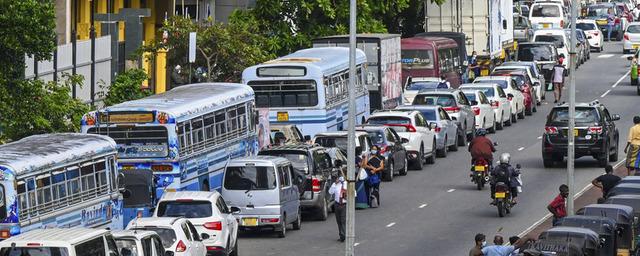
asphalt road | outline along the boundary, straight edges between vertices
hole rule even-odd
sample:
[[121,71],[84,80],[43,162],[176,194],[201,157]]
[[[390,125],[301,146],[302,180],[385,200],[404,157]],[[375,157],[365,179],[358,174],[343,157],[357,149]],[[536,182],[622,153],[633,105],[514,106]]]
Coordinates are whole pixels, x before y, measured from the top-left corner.
[[[381,208],[356,211],[356,255],[466,255],[473,244],[474,234],[481,232],[491,237],[498,232],[507,236],[519,234],[547,214],[546,205],[557,193],[558,186],[566,181],[566,168],[543,168],[541,156],[541,136],[544,130],[545,119],[552,105],[553,95],[549,91],[546,98],[552,101],[538,107],[538,112],[495,134],[489,136],[499,144],[497,154],[508,151],[512,156],[512,163],[520,163],[523,168],[523,192],[519,197],[519,203],[506,218],[499,218],[495,207],[490,205],[489,190],[477,191],[469,177],[470,157],[465,147],[456,152],[450,152],[446,158],[438,158],[435,165],[426,165],[422,171],[410,171],[407,177],[398,177],[392,182],[381,184]],[[578,103],[598,99],[607,106],[612,114],[620,114],[622,118],[617,124],[620,132],[620,160],[624,159],[622,152],[633,115],[640,114],[639,100],[634,87],[630,86],[627,74],[629,62],[623,56],[620,42],[606,43],[604,53],[591,52],[591,60],[577,69],[576,92]],[[344,244],[337,241],[338,236],[335,218],[332,214],[327,221],[304,221],[301,230],[288,232],[286,238],[279,238],[269,233],[241,233],[239,240],[239,255],[340,255],[344,253]],[[592,179],[603,172],[591,156],[576,160],[575,184],[578,191],[585,187]],[[568,101],[568,90],[563,98]]]

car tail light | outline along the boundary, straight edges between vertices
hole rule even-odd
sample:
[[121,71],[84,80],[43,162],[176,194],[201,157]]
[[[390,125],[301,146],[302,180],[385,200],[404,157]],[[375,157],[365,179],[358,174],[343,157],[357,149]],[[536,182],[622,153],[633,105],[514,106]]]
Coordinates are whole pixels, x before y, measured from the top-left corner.
[[0,230],[0,239],[7,239],[11,237],[10,231],[8,230]]
[[478,107],[472,107],[473,111],[475,114],[475,115],[479,115],[480,113],[480,108]]
[[441,132],[441,127],[437,126],[434,128],[435,133],[436,132],[437,133]]
[[386,124],[386,126],[392,126],[401,127],[405,127],[407,130],[407,132],[415,132],[417,131],[415,127],[413,125],[409,124]]
[[557,127],[549,126],[545,126],[545,133],[548,134],[558,134],[558,129]]
[[279,218],[264,218],[260,220],[262,221],[260,222],[265,223],[277,223],[279,222]]
[[624,38],[624,40],[630,40],[629,36],[626,32],[623,36]]
[[186,246],[182,240],[180,240],[177,245],[176,248],[176,252],[185,252],[187,248],[186,247]]
[[43,245],[40,243],[27,243],[27,246],[32,247],[38,247]]
[[511,100],[512,102],[513,98],[512,96],[508,96],[507,98],[510,102]]
[[599,33],[598,31],[594,31],[593,33],[596,37],[597,35],[598,37]]
[[206,246],[206,250],[209,251],[224,251],[225,249],[223,247],[217,246]]
[[155,164],[151,166],[152,171],[157,172],[171,172],[173,170],[173,166],[171,165],[164,165],[166,164],[156,165]]
[[602,127],[598,126],[593,126],[595,127],[589,127],[588,130],[588,132],[586,133],[591,134],[601,134],[603,131]]
[[321,184],[319,180],[320,179],[318,179],[314,177],[313,179],[312,177],[312,191],[315,192],[320,192],[321,190]]
[[492,108],[496,109],[500,106],[500,102],[498,101],[492,101],[491,104]]
[[456,113],[460,111],[460,107],[456,106],[451,106],[453,107],[448,107],[442,108],[446,111],[452,113]]
[[213,230],[221,231],[222,229],[222,222],[220,221],[216,221],[214,222],[207,222],[203,225],[206,229]]
[[560,28],[564,28],[564,22],[562,19],[560,22]]

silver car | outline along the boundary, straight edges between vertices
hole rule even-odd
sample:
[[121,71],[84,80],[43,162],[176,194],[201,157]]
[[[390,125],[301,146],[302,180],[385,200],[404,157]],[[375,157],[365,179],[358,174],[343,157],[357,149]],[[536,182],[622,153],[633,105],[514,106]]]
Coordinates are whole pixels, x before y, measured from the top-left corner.
[[410,111],[415,110],[419,111],[427,120],[431,124],[436,124],[435,128],[433,129],[436,135],[436,144],[437,152],[442,152],[447,149],[450,151],[457,151],[458,143],[458,139],[462,136],[463,132],[458,125],[441,106],[429,106],[408,105],[404,106],[399,106],[396,110],[406,110]]
[[452,120],[456,121],[463,133],[459,134],[458,143],[461,146],[466,145],[466,140],[471,140],[475,135],[475,114],[472,109],[469,101],[462,91],[455,89],[425,89],[420,91],[414,100],[412,105],[430,105],[432,106],[439,105],[448,113]]
[[533,33],[534,31],[528,18],[524,16],[516,14],[514,14],[514,23],[513,21],[514,26],[513,33],[514,33],[513,37],[515,41],[522,42],[529,42],[532,37],[533,37]]

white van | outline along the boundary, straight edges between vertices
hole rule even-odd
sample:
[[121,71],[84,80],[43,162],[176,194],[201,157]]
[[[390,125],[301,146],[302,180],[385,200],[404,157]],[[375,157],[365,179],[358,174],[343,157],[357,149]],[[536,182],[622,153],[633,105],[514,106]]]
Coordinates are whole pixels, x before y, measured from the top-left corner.
[[0,255],[17,255],[48,255],[81,256],[93,256],[97,255],[118,256],[119,254],[115,241],[109,230],[101,229],[77,228],[54,228],[50,229],[38,229],[27,232],[0,242]]
[[547,42],[554,43],[557,49],[558,56],[563,55],[564,57],[563,66],[568,70],[570,66],[570,60],[568,50],[570,43],[569,39],[563,29],[546,29],[540,30],[535,31],[534,36],[532,40],[534,42]]
[[529,20],[535,30],[552,28],[561,29],[568,25],[568,18],[565,12],[564,13],[563,5],[558,3],[552,2],[537,2],[531,5],[529,16]]

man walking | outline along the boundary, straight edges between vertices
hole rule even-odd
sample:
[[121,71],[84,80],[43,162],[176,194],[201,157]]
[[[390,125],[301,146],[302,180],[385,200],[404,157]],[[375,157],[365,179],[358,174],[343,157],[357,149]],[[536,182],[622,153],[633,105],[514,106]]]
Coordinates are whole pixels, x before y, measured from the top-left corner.
[[564,60],[561,56],[552,70],[552,80],[554,87],[554,93],[555,99],[554,103],[557,103],[561,98],[562,92],[564,85],[564,81],[566,73],[566,68],[562,65]]
[[344,180],[344,177],[340,176],[342,177],[337,178],[330,188],[329,193],[334,196],[335,203],[334,204],[334,210],[338,227],[339,235],[339,241],[344,243],[346,236],[345,238],[346,216],[346,204],[347,186]]
[[561,219],[567,216],[566,207],[566,196],[567,198],[569,193],[569,189],[566,184],[562,184],[559,188],[559,195],[555,197],[551,203],[546,207],[553,215],[552,225],[555,226],[559,225]]
[[598,177],[593,180],[592,183],[595,187],[597,187],[601,189],[603,194],[603,198],[606,198],[608,193],[610,189],[617,185],[620,182],[621,178],[613,174],[613,168],[610,164],[605,167],[605,174]]
[[613,13],[613,8],[609,8],[608,10],[607,21],[607,30],[608,34],[607,41],[611,41],[611,36],[613,29],[615,25],[615,16]]
[[469,255],[470,256],[483,256],[482,252],[482,248],[487,245],[486,244],[485,235],[481,233],[477,233],[475,237],[475,246],[470,250]]

